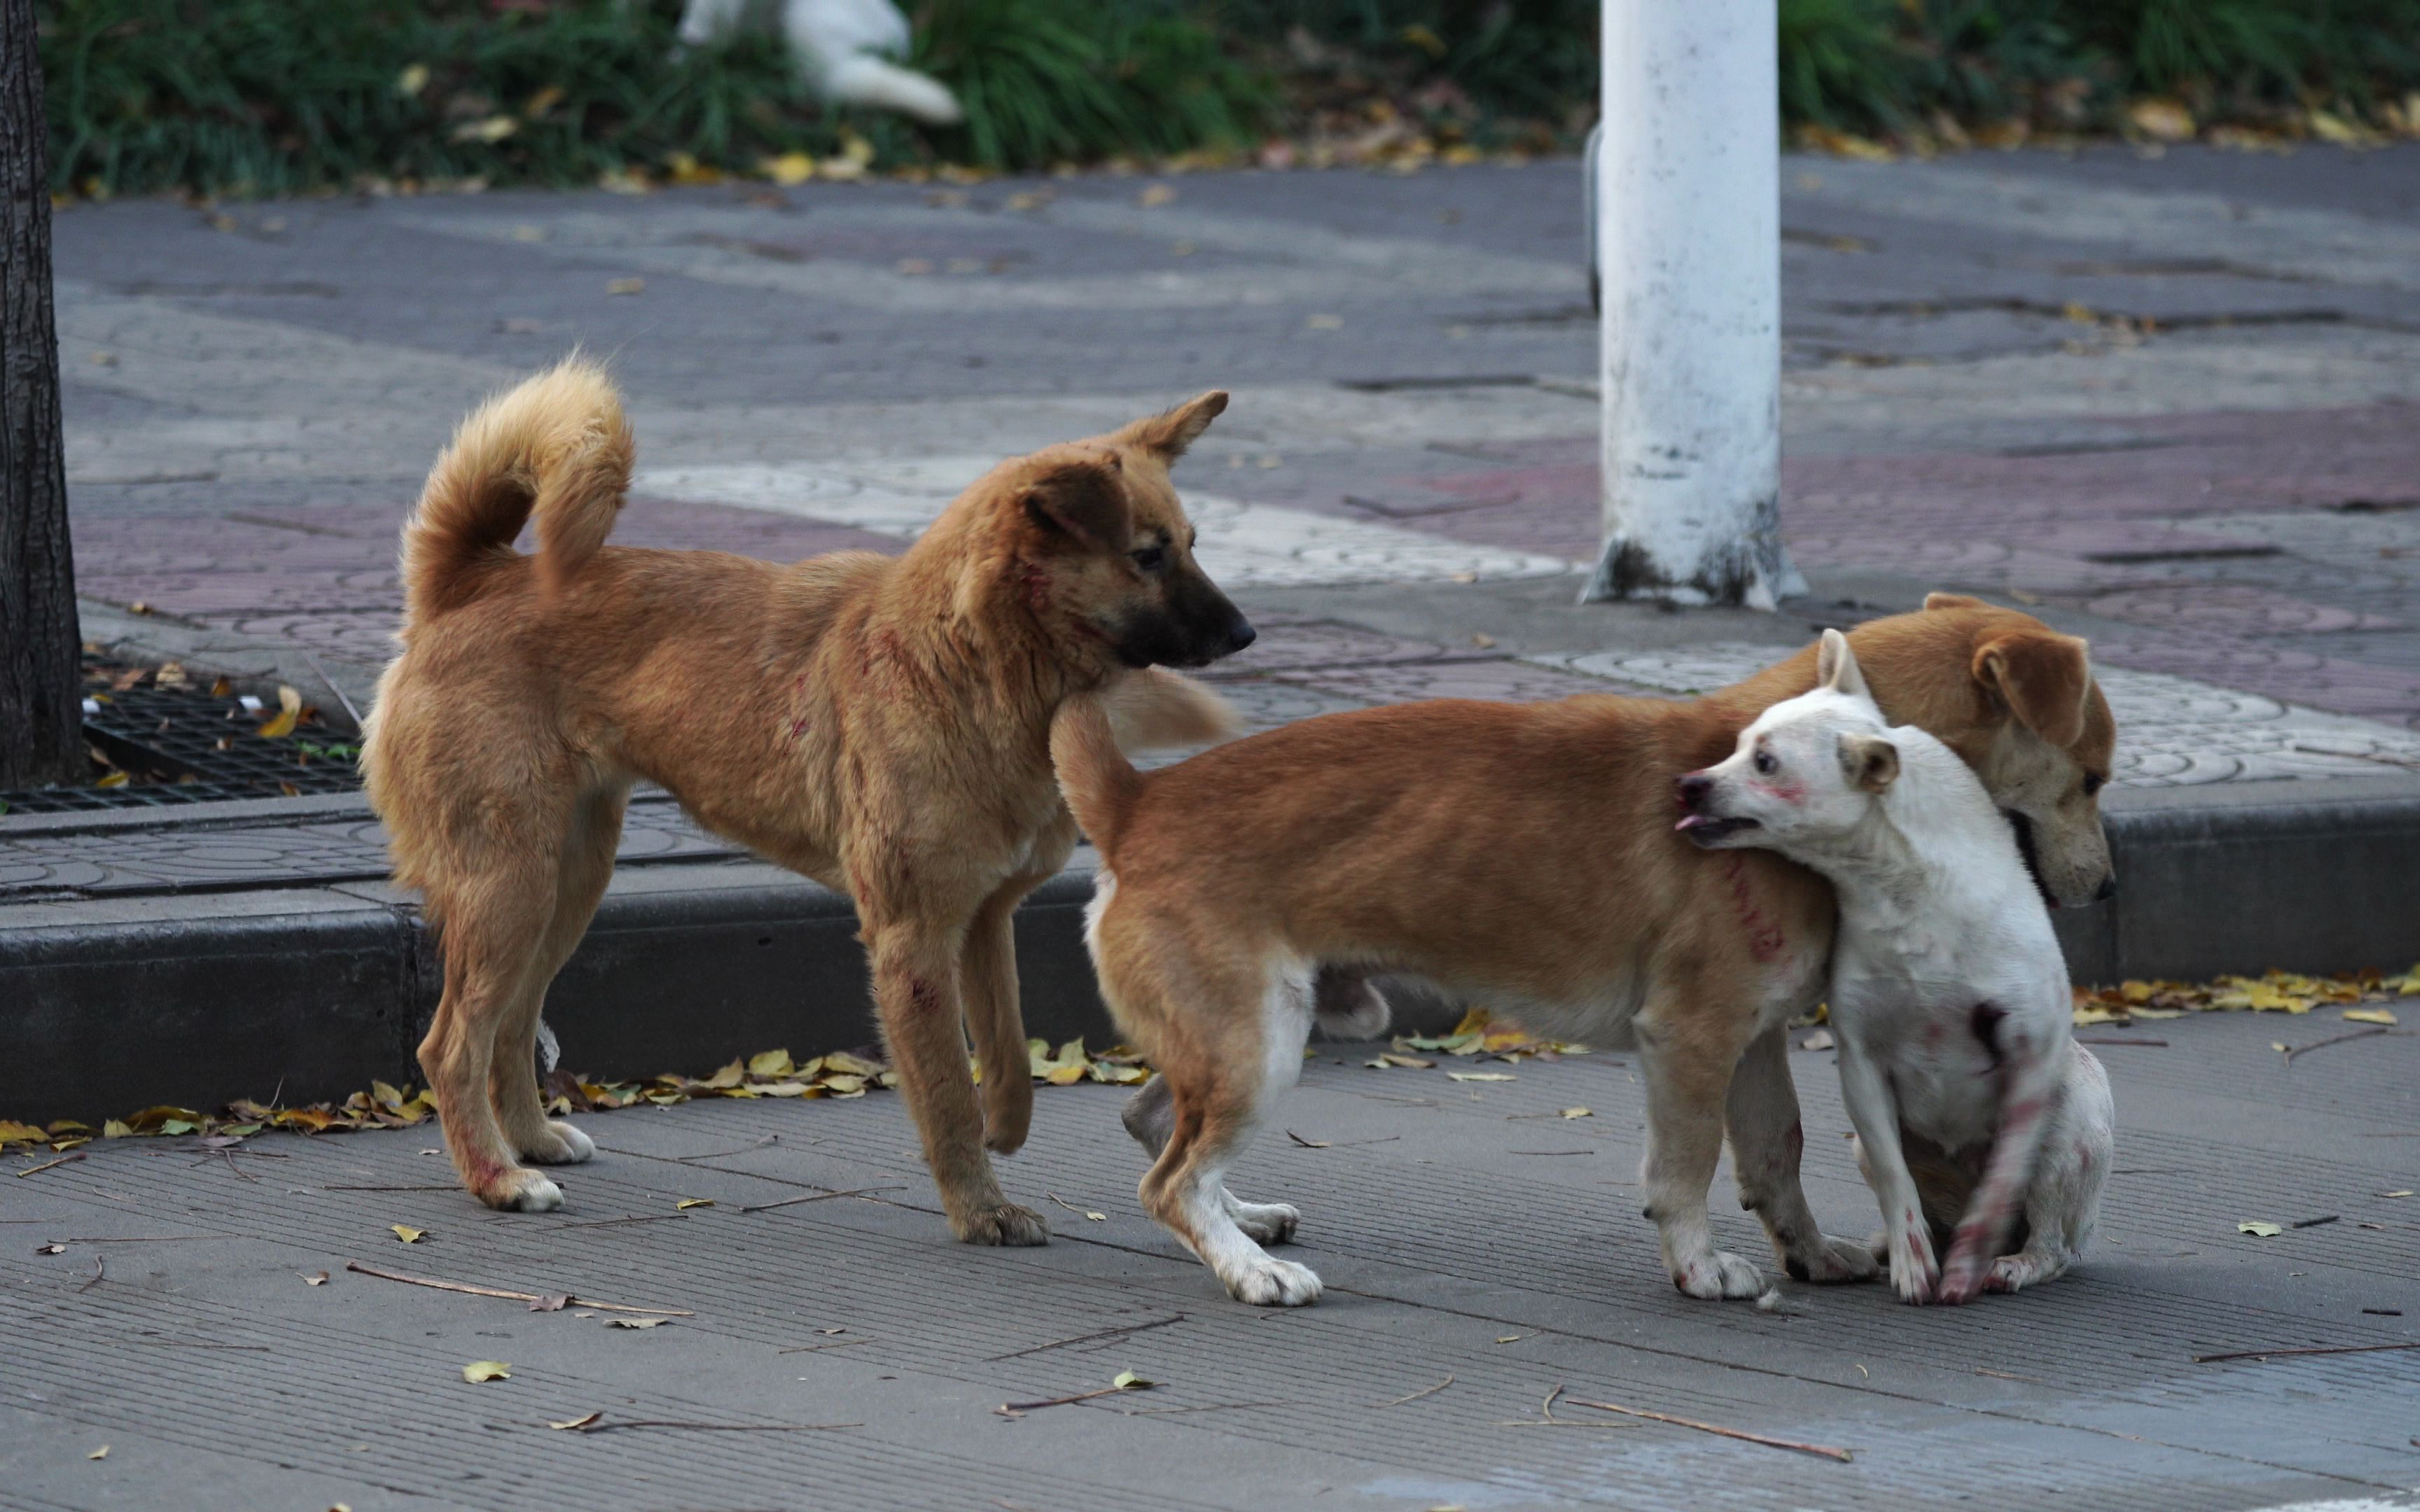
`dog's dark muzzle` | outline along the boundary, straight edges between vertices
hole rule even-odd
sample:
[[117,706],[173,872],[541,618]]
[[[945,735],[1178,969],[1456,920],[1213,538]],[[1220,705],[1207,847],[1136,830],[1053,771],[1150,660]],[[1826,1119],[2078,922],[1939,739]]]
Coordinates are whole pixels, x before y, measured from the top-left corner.
[[1714,792],[1714,779],[1699,771],[1683,775],[1676,780],[1675,794],[1683,816],[1674,827],[1699,847],[1709,847],[1731,834],[1760,826],[1756,819],[1708,814],[1705,810]]

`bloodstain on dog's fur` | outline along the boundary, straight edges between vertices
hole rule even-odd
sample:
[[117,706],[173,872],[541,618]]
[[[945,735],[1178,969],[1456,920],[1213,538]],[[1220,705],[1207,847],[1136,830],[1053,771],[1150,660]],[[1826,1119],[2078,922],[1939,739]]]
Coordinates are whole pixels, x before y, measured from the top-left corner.
[[1760,963],[1770,963],[1778,959],[1788,947],[1787,934],[1779,925],[1766,917],[1760,907],[1739,855],[1733,854],[1726,859],[1724,873],[1733,905],[1744,928],[1751,956]]

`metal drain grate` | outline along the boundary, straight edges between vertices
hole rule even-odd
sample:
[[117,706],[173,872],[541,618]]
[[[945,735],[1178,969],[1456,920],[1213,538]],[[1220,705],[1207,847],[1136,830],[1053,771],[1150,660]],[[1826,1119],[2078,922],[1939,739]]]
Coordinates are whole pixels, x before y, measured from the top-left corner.
[[351,792],[360,786],[352,744],[307,722],[289,736],[271,737],[258,733],[260,718],[234,696],[188,686],[116,686],[123,670],[86,656],[85,738],[130,779],[113,786],[89,785],[0,793],[0,813],[101,811],[226,800]]

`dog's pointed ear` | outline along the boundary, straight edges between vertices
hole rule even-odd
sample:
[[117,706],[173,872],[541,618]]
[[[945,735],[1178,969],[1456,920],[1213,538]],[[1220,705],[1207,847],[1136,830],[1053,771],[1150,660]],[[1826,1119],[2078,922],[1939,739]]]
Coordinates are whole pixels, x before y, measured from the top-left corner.
[[2050,744],[2066,749],[2083,734],[2091,686],[2087,641],[2043,628],[2016,630],[1991,640],[1977,647],[1972,663],[1973,678],[2008,708],[2016,718]]
[[1180,457],[1229,404],[1227,391],[1212,390],[1164,412],[1134,421],[1116,433],[1116,440],[1148,450],[1170,462]]
[[1990,608],[1984,601],[1969,595],[1940,592],[1928,593],[1923,604],[1924,611]]
[[1028,518],[1042,531],[1102,551],[1124,552],[1130,542],[1132,531],[1131,510],[1118,456],[1112,452],[1104,456],[1060,463],[1040,473],[1020,491],[1019,504]]
[[1843,634],[1836,628],[1823,631],[1817,667],[1819,687],[1852,697],[1870,701],[1871,697],[1854,652]]
[[1839,736],[1839,757],[1844,773],[1854,785],[1868,793],[1880,794],[1890,787],[1900,774],[1900,761],[1898,748],[1885,736],[1853,733]]

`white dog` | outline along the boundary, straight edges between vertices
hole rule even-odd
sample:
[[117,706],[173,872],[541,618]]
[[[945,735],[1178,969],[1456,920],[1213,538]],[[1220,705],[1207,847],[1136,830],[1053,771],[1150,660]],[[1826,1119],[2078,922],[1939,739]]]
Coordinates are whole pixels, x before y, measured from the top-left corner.
[[[2057,1276],[2079,1257],[2093,1228],[2113,1147],[2113,1107],[2099,1061],[2072,1040],[2071,988],[2046,911],[2008,825],[1969,766],[1936,738],[1916,727],[1888,728],[1842,635],[1824,632],[1816,689],[1766,709],[1722,764],[1680,779],[1681,830],[1702,847],[1770,847],[1823,874],[1835,885],[1840,914],[1829,995],[1845,1101],[1857,1134],[1859,1163],[1885,1215],[1891,1281],[1904,1302],[1966,1303],[1980,1290],[2011,1290]],[[1947,1260],[1935,1266],[1936,1233],[1947,1245]]]
[[[908,21],[891,0],[779,0],[781,27],[814,89],[828,100],[892,110],[930,125],[954,125],[964,117],[958,102],[946,85],[890,60],[907,54],[911,39]],[[677,32],[684,46],[698,47],[717,39],[746,21],[752,0],[689,0]]]

